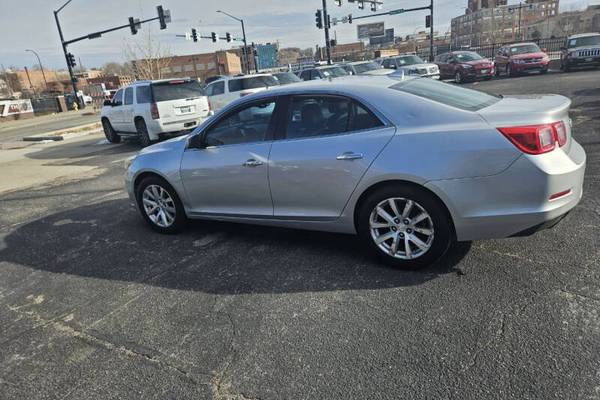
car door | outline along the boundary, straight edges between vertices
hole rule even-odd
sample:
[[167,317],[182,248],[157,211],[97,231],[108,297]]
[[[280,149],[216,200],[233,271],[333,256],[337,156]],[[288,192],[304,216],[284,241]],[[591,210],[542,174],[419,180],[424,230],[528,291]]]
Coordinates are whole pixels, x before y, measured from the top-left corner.
[[273,216],[273,209],[268,180],[268,159],[272,141],[277,104],[276,97],[241,105],[212,123],[201,133],[203,145],[186,149],[181,162],[181,176],[185,189],[192,214],[204,215]]
[[395,133],[395,128],[369,110],[366,106],[348,97],[325,95],[304,95],[288,97],[288,112],[283,125],[284,136],[273,143],[269,160],[269,178],[275,217],[321,219],[332,219],[340,216],[349,198],[370,165]]
[[122,117],[121,120],[121,130],[125,132],[136,132],[136,128],[134,122],[134,91],[133,87],[127,87],[124,92],[124,96],[123,105],[121,108]]
[[111,107],[109,120],[114,130],[118,131],[122,131],[123,119],[122,111],[123,103],[123,95],[124,89],[119,89],[114,95],[111,101],[112,105]]

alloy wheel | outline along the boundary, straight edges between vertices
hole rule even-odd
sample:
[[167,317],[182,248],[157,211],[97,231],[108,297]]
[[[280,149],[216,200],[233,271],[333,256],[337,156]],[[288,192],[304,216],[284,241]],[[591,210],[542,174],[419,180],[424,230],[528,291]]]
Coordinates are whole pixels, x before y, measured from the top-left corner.
[[142,196],[142,202],[144,211],[150,220],[156,225],[162,228],[168,228],[174,223],[176,215],[176,210],[175,203],[169,192],[160,186],[155,184],[153,184],[146,187]]
[[457,71],[455,75],[455,82],[459,84],[462,82],[462,76],[460,72],[461,71]]
[[433,221],[428,212],[418,203],[412,200],[398,197],[399,198],[390,198],[382,201],[372,210],[369,220],[369,227],[372,239],[379,249],[388,255],[401,260],[413,260],[422,256],[429,251],[433,244],[435,231]]

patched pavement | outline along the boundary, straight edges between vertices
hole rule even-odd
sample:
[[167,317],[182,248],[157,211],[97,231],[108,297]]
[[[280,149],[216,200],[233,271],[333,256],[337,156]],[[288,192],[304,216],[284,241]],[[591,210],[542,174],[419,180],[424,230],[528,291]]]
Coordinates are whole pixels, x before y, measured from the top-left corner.
[[574,135],[589,154],[584,197],[580,205],[556,228],[531,237],[460,244],[447,261],[419,272],[403,272],[380,265],[362,251],[352,236],[220,223],[196,222],[181,236],[163,236],[152,233],[129,205],[122,187],[123,160],[136,150],[135,144],[99,145],[97,138],[45,148],[29,156],[53,164],[95,167],[92,172],[41,187],[0,195],[0,399],[209,399],[457,398],[462,399],[600,399],[600,71],[517,78],[466,85],[503,94],[556,92],[573,97]]

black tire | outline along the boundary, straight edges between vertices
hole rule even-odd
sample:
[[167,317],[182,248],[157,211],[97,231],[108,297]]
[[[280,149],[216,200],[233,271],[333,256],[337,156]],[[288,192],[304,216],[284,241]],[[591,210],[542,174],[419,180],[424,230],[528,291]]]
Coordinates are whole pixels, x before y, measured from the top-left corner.
[[[163,179],[157,176],[150,176],[143,179],[137,187],[135,195],[138,207],[141,214],[144,219],[150,226],[154,230],[160,233],[167,234],[174,234],[182,231],[187,224],[187,218],[181,201],[177,193],[169,183]],[[166,226],[160,226],[151,219],[146,211],[143,200],[144,196],[144,191],[150,186],[158,186],[168,193],[172,200],[175,211],[175,215],[170,225]]]
[[102,124],[105,136],[107,140],[111,143],[120,143],[121,141],[121,137],[115,132],[110,123],[107,119],[102,119]]
[[541,71],[540,69],[540,74],[542,75],[547,74],[548,70],[549,69],[542,69]]
[[511,66],[509,65],[511,64],[507,64],[506,69],[506,75],[510,77],[516,76],[515,75],[515,73],[513,71]]
[[499,68],[495,63],[494,68],[495,66],[495,72],[494,72],[496,77],[499,77],[501,73]]
[[[384,262],[394,267],[412,270],[421,268],[433,264],[447,252],[454,240],[453,228],[446,209],[434,195],[424,189],[411,185],[397,184],[384,187],[369,195],[361,204],[357,214],[357,228],[360,239],[367,248]],[[393,256],[386,252],[377,245],[371,231],[370,223],[371,215],[379,204],[393,198],[411,200],[415,203],[412,210],[408,215],[409,220],[421,214],[419,207],[426,211],[430,218],[427,222],[432,224],[433,232],[430,247],[422,254],[410,259],[403,259],[401,254],[397,257]],[[397,227],[395,231],[401,237],[418,234],[408,229],[400,233],[407,225],[403,228]],[[381,232],[383,237],[386,233],[391,233],[391,228],[381,228],[387,231]],[[405,247],[407,242],[400,242],[398,250]],[[421,235],[419,239],[426,240]],[[405,240],[398,237],[398,241]],[[402,203],[396,203],[400,207]],[[413,248],[418,249],[408,244]]]
[[463,79],[462,75],[460,71],[457,71],[455,74],[455,81],[458,85],[459,84],[463,83]]
[[142,119],[137,119],[135,122],[136,129],[139,136],[140,142],[142,146],[143,147],[147,147],[151,145],[153,143],[150,138],[148,132],[147,127],[144,120]]

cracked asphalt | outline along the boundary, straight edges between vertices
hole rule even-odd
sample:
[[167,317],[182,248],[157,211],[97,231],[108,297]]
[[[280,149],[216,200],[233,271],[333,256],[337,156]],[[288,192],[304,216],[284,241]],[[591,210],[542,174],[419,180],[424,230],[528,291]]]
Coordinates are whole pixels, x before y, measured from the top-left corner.
[[559,93],[573,98],[574,135],[588,154],[584,196],[580,205],[556,228],[531,237],[459,244],[447,261],[418,272],[403,272],[380,265],[363,252],[351,236],[219,223],[196,222],[179,236],[161,236],[152,232],[129,206],[123,187],[123,159],[138,150],[136,142],[119,145],[98,144],[100,137],[92,136],[40,149],[26,156],[51,165],[95,166],[93,172],[57,180],[44,186],[0,194],[0,399],[510,399],[600,399],[600,70],[496,80],[467,86],[497,93]]

